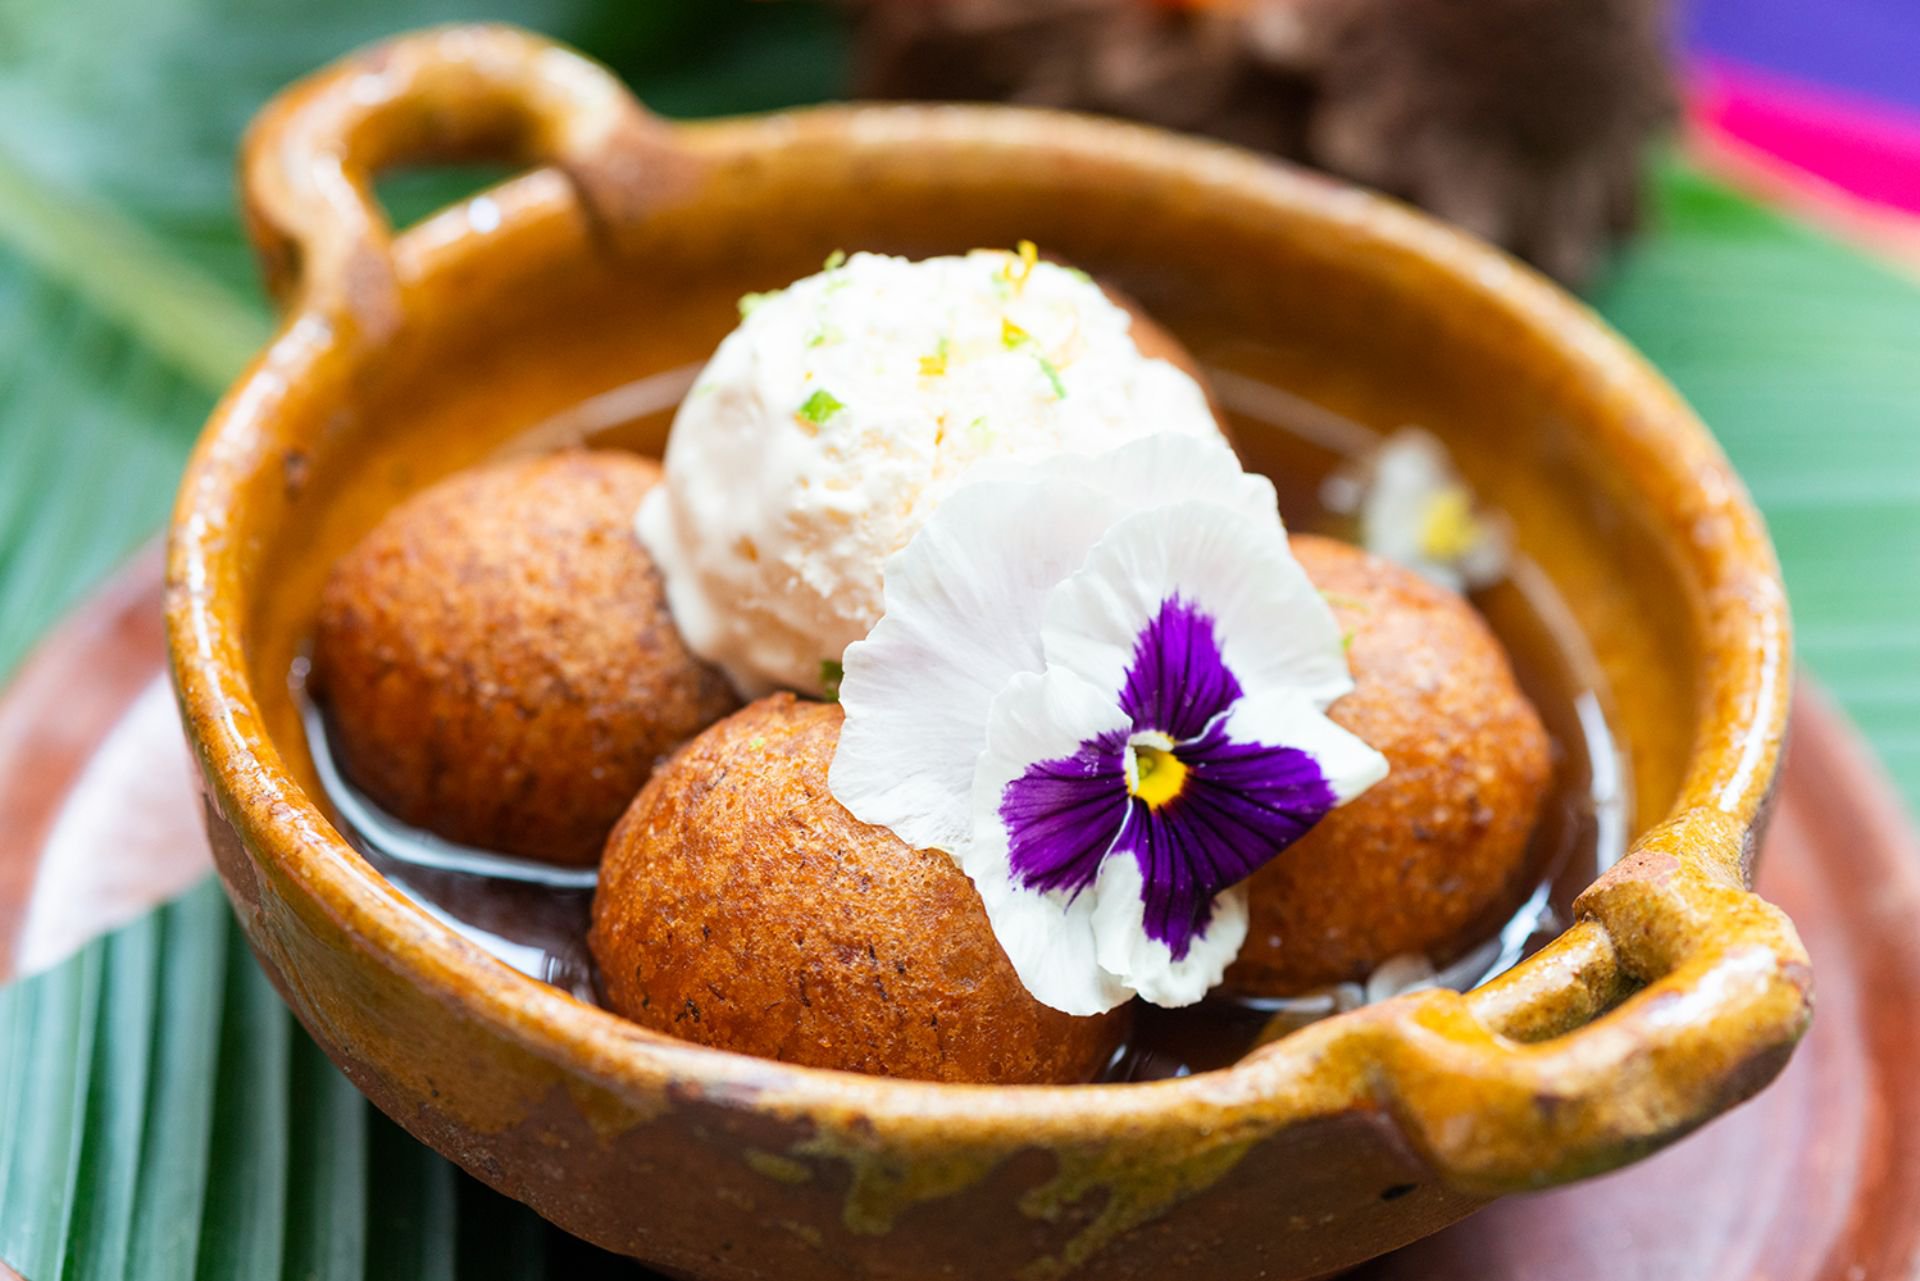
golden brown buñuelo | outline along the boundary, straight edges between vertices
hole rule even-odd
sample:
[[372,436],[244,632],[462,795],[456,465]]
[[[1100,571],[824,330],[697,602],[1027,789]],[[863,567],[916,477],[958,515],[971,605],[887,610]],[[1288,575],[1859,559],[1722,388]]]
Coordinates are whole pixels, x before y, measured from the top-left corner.
[[627,453],[570,451],[459,472],[397,506],[334,566],[324,589],[314,641],[313,686],[326,705],[343,766],[353,782],[395,817],[463,844],[562,864],[591,865],[608,833],[661,756],[739,704],[721,674],[689,655],[669,615],[659,574],[631,528],[640,497],[660,478],[658,464]]
[[1249,936],[1226,980],[1230,989],[1268,995],[1296,993],[1334,982],[1363,980],[1378,964],[1400,953],[1430,954],[1437,963],[1473,940],[1463,937],[1513,898],[1552,769],[1549,740],[1536,711],[1517,686],[1504,649],[1477,612],[1462,598],[1393,563],[1331,539],[1301,534],[1291,539],[1295,555],[1331,605],[1348,643],[1354,689],[1330,708],[1329,717],[1386,755],[1391,773],[1361,796],[1335,811],[1251,877]]
[[972,882],[944,852],[911,849],[888,829],[859,822],[829,794],[827,776],[843,717],[838,704],[803,702],[784,692],[760,700],[709,729],[655,774],[609,840],[595,901],[591,943],[610,1007],[643,1025],[692,1041],[796,1063],[912,1078],[989,1083],[1066,1083],[1089,1080],[1108,1058],[1126,1029],[1126,1008],[1084,1019],[1048,1008],[1027,992],[996,939]]

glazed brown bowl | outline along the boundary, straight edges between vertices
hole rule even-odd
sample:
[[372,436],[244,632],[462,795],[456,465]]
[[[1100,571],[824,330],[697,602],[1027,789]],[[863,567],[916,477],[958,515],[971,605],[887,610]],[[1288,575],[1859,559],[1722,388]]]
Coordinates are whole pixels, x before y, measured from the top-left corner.
[[[1318,1276],[1433,1231],[1501,1193],[1576,1179],[1644,1156],[1749,1096],[1777,1073],[1809,1021],[1810,973],[1790,921],[1749,892],[1749,859],[1781,745],[1791,670],[1783,593],[1763,527],[1711,438],[1667,385],[1578,304],[1492,250],[1387,201],[1218,145],[1093,119],[992,107],[846,107],[673,127],[649,117],[604,70],[527,34],[487,26],[428,31],[359,54],[281,95],[255,123],[241,169],[250,223],[286,320],[214,415],[186,476],[171,537],[168,612],[172,670],[203,776],[218,868],[256,954],[308,1030],[363,1091],[420,1139],[575,1234],[682,1275],[713,1278]],[[1520,543],[1558,587],[1605,676],[1636,799],[1631,852],[1578,899],[1576,924],[1520,967],[1468,994],[1422,991],[1309,1026],[1220,1071],[1161,1083],[1048,1088],[948,1086],[808,1070],[677,1043],[512,971],[413,906],[344,842],[320,800],[290,681],[329,563],[405,493],[501,450],[541,448],[605,427],[624,444],[656,450],[672,392],[734,322],[735,297],[810,272],[836,246],[926,254],[1029,237],[1137,295],[1217,372],[1256,376],[1325,411],[1382,428],[1417,420],[1448,440],[1473,482],[1513,516]],[[525,163],[525,174],[394,236],[370,198],[376,169],[448,156]]]

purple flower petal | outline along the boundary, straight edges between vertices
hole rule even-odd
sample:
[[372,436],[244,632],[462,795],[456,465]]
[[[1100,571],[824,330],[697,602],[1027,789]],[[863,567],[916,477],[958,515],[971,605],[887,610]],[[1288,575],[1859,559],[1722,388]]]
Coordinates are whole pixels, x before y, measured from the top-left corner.
[[1189,770],[1179,795],[1156,808],[1130,797],[1133,811],[1113,850],[1133,852],[1141,873],[1145,928],[1148,936],[1166,944],[1179,961],[1211,920],[1213,899],[1222,891],[1248,877],[1308,831],[1338,803],[1334,790],[1312,756],[1296,748],[1231,741],[1218,721],[1194,740],[1175,749]]
[[1069,757],[1035,763],[1004,788],[999,812],[1009,836],[1010,866],[1022,885],[1038,891],[1064,889],[1076,892],[1094,883],[1101,863],[1128,822],[1129,797],[1125,773],[1125,736],[1107,733],[1085,743]]
[[1213,618],[1176,595],[1168,598],[1135,642],[1133,661],[1118,697],[1122,709],[1132,718],[1135,729],[1163,733],[1180,742],[1195,737],[1242,696],[1242,687],[1224,661]]
[[1212,921],[1214,900],[1296,841],[1337,805],[1339,794],[1313,754],[1299,748],[1231,739],[1226,729],[1243,689],[1223,659],[1213,617],[1176,595],[1168,597],[1138,637],[1119,702],[1135,733],[1153,735],[1154,751],[1175,756],[1181,772],[1137,796],[1129,789],[1128,754],[1136,750],[1125,733],[1105,732],[1085,741],[1069,756],[1035,762],[1005,787],[998,812],[1008,834],[1010,868],[1019,884],[1035,891],[1066,890],[1076,894],[1094,883],[1108,854],[1130,853],[1140,869],[1144,932],[1166,946],[1175,962],[1184,960]]

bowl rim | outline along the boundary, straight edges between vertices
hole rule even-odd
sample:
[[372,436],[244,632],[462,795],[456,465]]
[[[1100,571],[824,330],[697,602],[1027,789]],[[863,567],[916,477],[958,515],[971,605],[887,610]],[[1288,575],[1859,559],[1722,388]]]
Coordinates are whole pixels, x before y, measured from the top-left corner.
[[[243,654],[249,623],[238,563],[247,539],[232,518],[247,477],[279,463],[262,430],[288,389],[359,338],[337,297],[307,296],[217,407],[186,469],[168,553],[168,647],[175,688],[211,798],[250,851],[443,1002],[553,1063],[627,1094],[697,1096],[840,1127],[855,1119],[905,1142],[955,1134],[1021,1145],[1131,1125],[1159,1133],[1235,1123],[1271,1127],[1311,1110],[1385,1106],[1457,1185],[1499,1189],[1605,1169],[1699,1123],[1768,1080],[1807,1023],[1809,981],[1791,924],[1746,892],[1746,861],[1778,760],[1790,689],[1785,591],[1759,515],[1707,429],[1659,375],[1583,305],[1496,250],[1386,198],[1226,146],[1109,120],[1017,107],[840,105],[667,127],[677,146],[706,159],[793,145],[797,139],[885,154],[890,146],[954,147],[1016,155],[1097,155],[1143,179],[1195,183],[1364,240],[1374,251],[1416,261],[1561,351],[1569,366],[1614,407],[1604,447],[1637,470],[1665,540],[1697,584],[1702,660],[1699,725],[1675,810],[1582,899],[1577,925],[1511,974],[1471,994],[1425,992],[1319,1022],[1218,1071],[1163,1082],[1044,1086],[946,1084],[797,1066],[673,1040],[515,971],[425,915],[354,852],[296,781],[268,735]],[[498,214],[484,233],[455,205],[390,242],[396,279],[412,283],[459,271],[512,234],[579,215],[580,187],[549,166],[483,193]],[[1731,1066],[1708,1079],[1656,1082],[1610,1102],[1611,1083],[1649,1036],[1658,1012],[1626,1013],[1646,992],[1603,1014],[1629,981],[1652,978],[1648,990],[1692,994],[1701,1017],[1681,1041],[1717,1044],[1744,1065],[1778,1055],[1756,1081],[1732,1086]],[[1549,1087],[1579,1098],[1594,1128],[1545,1164],[1444,1133],[1446,1090],[1477,1081],[1484,1118],[1520,1140],[1550,1133],[1522,1104]],[[1550,1040],[1517,1016],[1529,972],[1546,976],[1594,1021]],[[1702,910],[1731,927],[1707,949],[1680,917]],[[1362,1060],[1400,1063],[1385,1074],[1329,1068]],[[1626,1118],[1653,1098],[1652,1120]]]

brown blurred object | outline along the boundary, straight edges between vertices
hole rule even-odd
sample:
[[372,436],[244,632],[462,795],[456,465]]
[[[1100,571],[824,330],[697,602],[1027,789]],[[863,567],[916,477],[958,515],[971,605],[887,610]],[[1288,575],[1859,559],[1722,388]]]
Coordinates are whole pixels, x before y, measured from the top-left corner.
[[1411,199],[1572,282],[1590,276],[1609,241],[1633,227],[1642,193],[1642,150],[1673,112],[1664,0],[1171,0],[842,0],[857,17],[856,91],[882,98],[999,100],[1110,113],[1273,151]]

